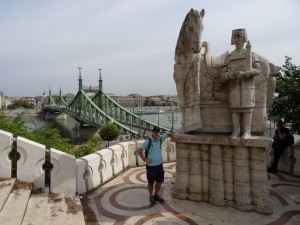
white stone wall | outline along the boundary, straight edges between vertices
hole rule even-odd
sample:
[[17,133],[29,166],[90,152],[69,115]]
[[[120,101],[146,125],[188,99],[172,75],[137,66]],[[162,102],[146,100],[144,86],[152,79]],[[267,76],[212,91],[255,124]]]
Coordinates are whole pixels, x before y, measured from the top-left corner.
[[11,176],[11,171],[12,167],[11,166],[11,162],[9,158],[9,153],[10,153],[12,149],[13,135],[10,133],[0,130],[0,177],[5,178],[10,178]]
[[46,151],[45,146],[27,139],[18,136],[17,141],[17,150],[20,155],[20,158],[17,163],[17,178],[22,181],[33,183],[34,189],[41,188],[45,188],[45,174],[43,168],[42,168],[45,163],[45,153]]
[[[132,142],[124,142],[114,145],[78,159],[71,155],[55,149],[50,149],[50,160],[53,167],[50,176],[50,191],[56,193],[63,193],[68,197],[76,196],[76,193],[82,194],[108,181],[129,167],[141,166],[145,164],[139,157],[136,152],[143,141]],[[45,164],[46,152],[45,146],[21,137],[16,138],[17,146],[17,150],[20,156],[17,165],[17,178],[22,181],[33,183],[33,189],[45,188],[45,174],[43,166]],[[11,178],[11,174],[12,164],[9,155],[12,150],[13,139],[13,134],[0,130],[0,178]],[[175,144],[168,139],[162,145],[163,157],[164,163],[176,160]]]
[[51,162],[53,166],[53,168],[51,171],[51,184],[50,190],[55,193],[61,193],[61,192],[65,193],[66,198],[67,197],[71,197],[75,196],[76,190],[76,160],[75,156],[66,153],[52,148],[50,152],[51,156]]
[[[131,141],[132,142],[123,142],[98,151],[94,153],[76,160],[77,168],[77,191],[80,195],[106,182],[122,172],[128,167],[143,166],[145,165],[145,162],[140,159],[137,153],[137,150],[144,141],[139,141],[135,142]],[[175,143],[170,141],[168,138],[166,141],[162,143],[162,147],[163,161],[166,162],[175,161],[176,157],[176,148]]]

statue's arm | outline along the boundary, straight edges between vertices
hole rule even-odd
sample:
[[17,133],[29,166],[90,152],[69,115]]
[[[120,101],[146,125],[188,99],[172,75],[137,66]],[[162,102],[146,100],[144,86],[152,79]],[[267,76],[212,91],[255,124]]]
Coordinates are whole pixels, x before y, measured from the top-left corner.
[[252,77],[261,73],[260,65],[259,62],[254,62],[252,65],[252,69],[249,71],[241,72],[240,76],[244,76],[242,77],[247,78]]
[[225,64],[222,70],[221,75],[221,79],[226,80],[236,79],[237,78],[236,74],[232,71],[229,70],[229,64],[226,63],[226,61],[225,59]]

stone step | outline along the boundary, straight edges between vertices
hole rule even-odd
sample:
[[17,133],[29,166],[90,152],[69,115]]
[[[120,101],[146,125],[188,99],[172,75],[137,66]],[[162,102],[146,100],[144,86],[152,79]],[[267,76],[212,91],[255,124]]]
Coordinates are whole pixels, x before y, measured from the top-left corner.
[[85,222],[80,200],[78,196],[71,198],[65,198],[64,194],[56,194],[49,192],[48,188],[35,190],[31,190],[33,186],[29,183],[21,182],[15,179],[0,179],[0,225],[52,225],[62,224],[65,225],[85,225]]
[[47,189],[41,190],[33,191],[30,198],[25,214],[22,225],[38,225],[42,224],[49,225],[55,224],[74,225],[85,225],[85,222],[81,206],[81,203],[78,197],[72,198],[67,198],[62,194],[57,194],[51,193]]
[[85,225],[85,221],[82,209],[81,202],[78,195],[74,198],[65,198],[68,209],[67,214],[67,225]]
[[28,224],[34,225],[43,224],[47,224],[47,220],[48,200],[48,189],[40,189],[36,190],[33,190],[30,197],[25,214],[22,223],[22,225],[30,225]]
[[50,225],[62,224],[66,224],[67,212],[67,206],[65,202],[65,199],[64,194],[60,194],[50,193],[49,196],[48,200],[47,217],[47,224]]
[[16,179],[1,179],[0,182],[0,213],[2,209],[5,204],[5,203],[7,200],[13,187],[15,180]]
[[24,214],[28,203],[31,191],[31,184],[27,183],[24,183],[17,180],[15,180],[14,185],[11,192],[4,205],[0,213],[0,224],[3,225],[20,225],[23,219]]

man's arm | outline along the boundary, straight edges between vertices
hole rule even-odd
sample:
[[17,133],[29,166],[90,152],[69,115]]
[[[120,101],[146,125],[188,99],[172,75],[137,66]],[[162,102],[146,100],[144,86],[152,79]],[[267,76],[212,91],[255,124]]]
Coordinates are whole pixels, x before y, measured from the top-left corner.
[[147,164],[151,163],[152,161],[152,160],[148,158],[146,159],[144,155],[144,150],[140,147],[139,146],[138,153],[138,154],[143,161]]
[[283,140],[287,138],[288,134],[288,130],[283,128],[279,129],[278,130],[278,134],[281,140]]
[[167,137],[169,138],[170,137],[172,139],[176,139],[176,134],[171,132],[167,132]]

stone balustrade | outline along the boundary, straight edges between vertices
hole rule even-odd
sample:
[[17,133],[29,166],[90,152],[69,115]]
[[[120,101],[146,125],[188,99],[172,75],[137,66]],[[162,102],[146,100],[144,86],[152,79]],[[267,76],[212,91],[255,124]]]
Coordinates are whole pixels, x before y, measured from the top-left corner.
[[[205,201],[215,205],[219,205],[228,204],[234,200],[239,198],[240,203],[247,205],[250,201],[248,185],[258,185],[262,182],[266,182],[266,174],[262,172],[264,163],[257,163],[265,158],[264,150],[261,140],[251,140],[256,142],[257,147],[246,147],[239,148],[229,145],[226,138],[215,139],[202,137],[194,140],[203,143],[195,144],[177,143],[177,153],[176,152],[176,144],[168,139],[162,144],[164,162],[175,162],[177,154],[176,178],[175,190],[190,190],[187,192],[176,192],[182,198],[189,198],[198,201]],[[144,166],[145,164],[138,156],[136,151],[143,141],[133,142],[123,142],[78,159],[73,156],[55,149],[46,150],[44,145],[31,141],[21,137],[14,139],[12,134],[4,131],[0,130],[0,178],[11,178],[12,165],[9,155],[12,150],[13,142],[15,139],[18,153],[20,157],[17,163],[17,178],[22,181],[33,183],[34,189],[45,187],[45,173],[43,168],[46,152],[50,152],[50,156],[53,167],[50,176],[50,190],[55,193],[64,193],[68,197],[72,197],[77,193],[82,194],[108,181],[129,167]],[[300,176],[300,150],[294,147],[290,147],[283,153],[278,167],[280,171]],[[269,165],[272,159],[271,149],[266,150],[266,164]],[[233,190],[241,189],[242,197],[235,194]],[[254,198],[252,193],[252,202],[263,201],[259,198]],[[263,195],[263,190],[254,195],[257,196]],[[182,141],[186,141],[183,136],[178,138]],[[189,176],[185,176],[188,172]]]
[[[50,160],[53,167],[50,176],[50,191],[56,193],[65,193],[66,197],[73,197],[77,193],[82,194],[106,182],[122,172],[129,167],[142,166],[146,164],[138,157],[137,150],[143,141],[132,142],[124,142],[114,145],[78,159],[71,155],[55,149],[46,150],[45,146],[27,139],[21,137],[13,138],[13,134],[0,130],[0,178],[11,178],[12,164],[9,155],[13,148],[13,142],[16,141],[17,151],[20,156],[17,163],[17,178],[22,181],[33,183],[33,189],[45,188],[45,173],[43,166],[45,163],[46,153],[50,152]],[[176,151],[175,143],[168,139],[162,144],[163,156],[164,162],[176,161]]]

